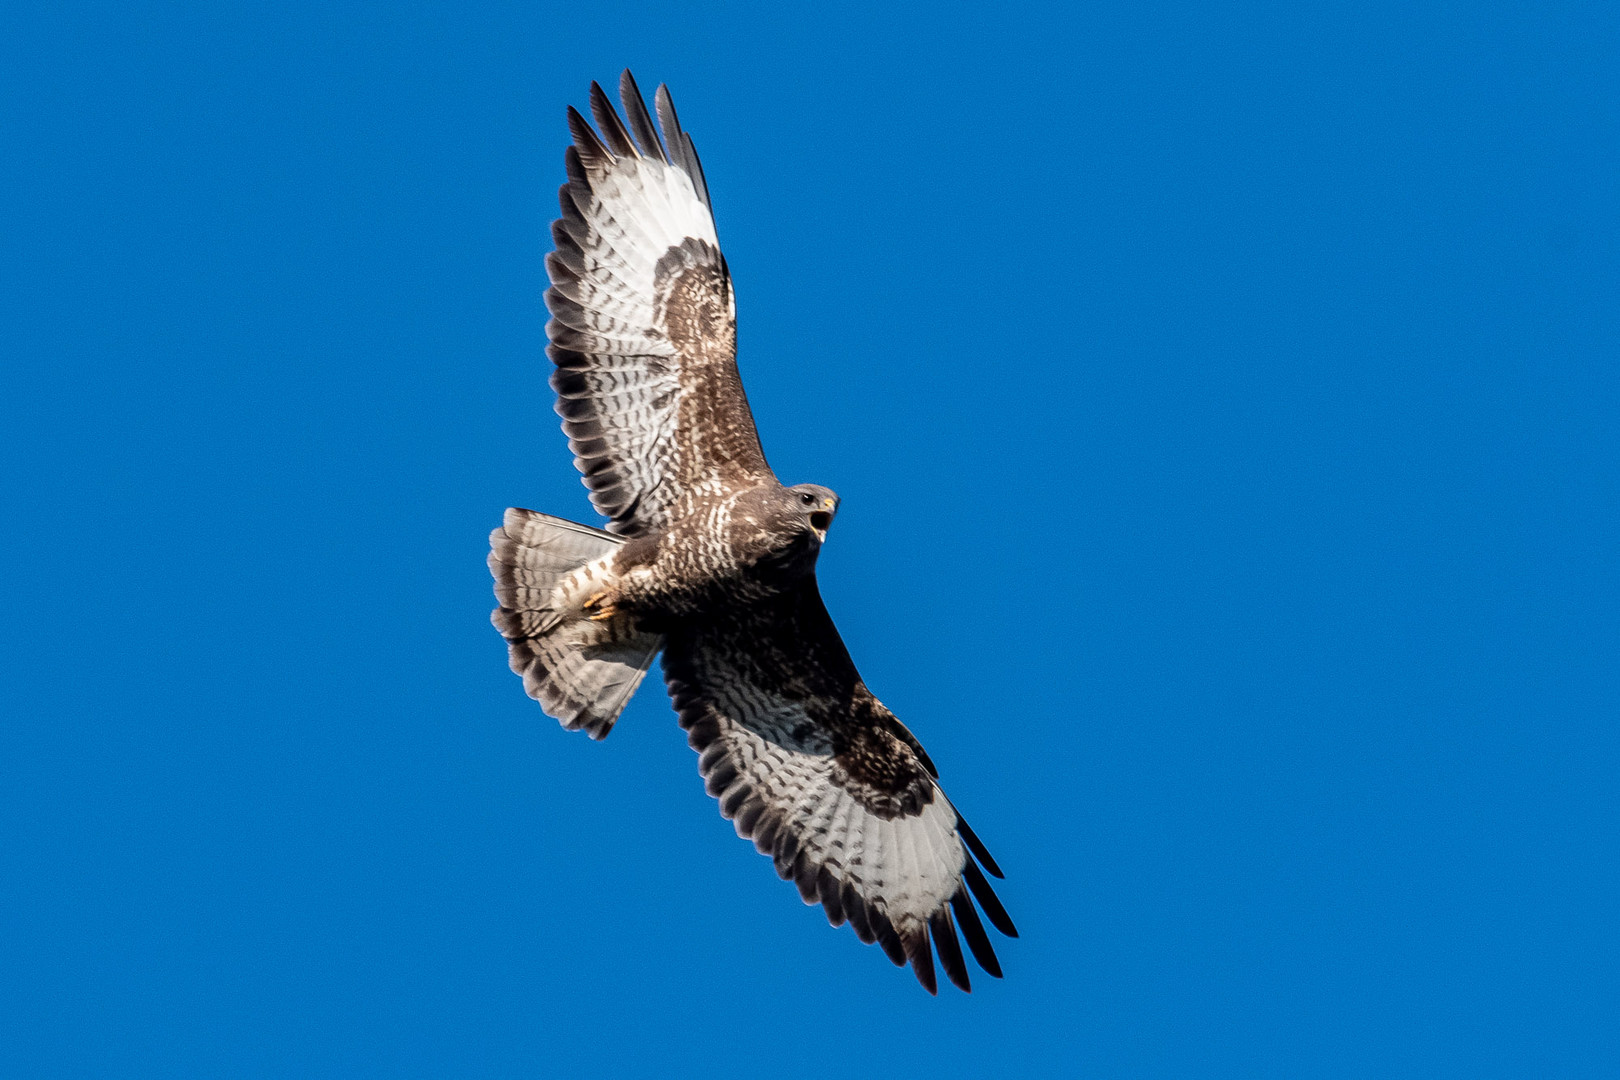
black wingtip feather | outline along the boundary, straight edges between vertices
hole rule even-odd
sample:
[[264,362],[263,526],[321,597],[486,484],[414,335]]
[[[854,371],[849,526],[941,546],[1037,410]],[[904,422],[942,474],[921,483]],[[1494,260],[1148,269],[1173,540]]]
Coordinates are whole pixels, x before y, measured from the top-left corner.
[[[738,778],[738,771],[735,765],[729,761],[723,761],[707,773],[705,777],[705,787],[708,794],[713,797],[719,798]],[[722,812],[724,812],[725,803],[722,803]],[[732,815],[726,814],[728,818]]]
[[619,88],[621,101],[628,121],[640,146],[643,156],[657,158],[668,162],[668,156],[646,107],[645,101],[630,71],[627,67],[621,74]]
[[549,278],[554,285],[576,283],[582,275],[576,272],[566,259],[556,251],[552,251],[545,256],[544,264]]
[[717,722],[708,716],[693,722],[687,730],[689,745],[694,749],[700,750],[711,744],[719,735],[719,726]]
[[590,91],[590,106],[594,118],[603,138],[618,157],[635,157],[640,156],[610,100],[597,82],[592,81]]
[[877,936],[872,929],[866,905],[849,882],[843,884],[843,909],[853,930],[860,941],[865,944],[874,944]]
[[738,833],[745,838],[753,836],[755,827],[765,810],[765,803],[757,798],[747,801],[735,820]]
[[580,250],[576,240],[569,233],[565,227],[565,219],[559,218],[552,222],[551,229],[553,243],[557,254],[566,261],[572,256],[576,262],[580,259]]
[[832,926],[839,926],[846,920],[842,904],[842,882],[833,876],[828,867],[824,865],[819,868],[817,879],[818,895]]
[[738,782],[726,787],[720,795],[720,809],[722,814],[728,821],[735,818],[743,803],[749,797],[751,793],[747,784]]
[[805,904],[810,905],[818,902],[818,888],[817,873],[818,867],[807,851],[801,851],[794,863],[794,881]]
[[777,850],[775,856],[775,865],[779,876],[785,880],[791,877],[794,863],[799,850],[799,836],[790,828],[784,828],[779,834]]
[[976,961],[987,973],[997,978],[1003,977],[1003,973],[988,936],[974,908],[964,885],[952,898],[951,905],[956,917],[956,922]]
[[1005,876],[996,862],[963,817],[958,811],[956,818],[957,831],[974,856],[992,876],[1000,879]]
[[701,163],[690,135],[683,131],[681,138],[684,145],[687,162],[687,169],[699,198],[712,214],[713,208]]
[[660,84],[655,91],[654,105],[665,135],[673,142],[682,131],[673,101],[666,84]]
[[672,164],[690,174],[690,165],[686,157],[686,148],[683,134],[672,99],[666,86],[661,84],[656,90],[654,104],[658,119],[666,141],[667,150]]
[[559,241],[559,250],[565,245],[581,252],[591,243],[590,229],[580,217],[570,214],[566,212],[553,223],[553,237],[557,240],[559,232],[567,241]]
[[561,188],[559,194],[559,202],[562,214],[567,217],[579,218],[578,202],[575,197],[576,192],[589,192],[589,181],[580,149],[577,145],[570,145],[564,151],[565,163],[565,171],[568,181]]
[[913,941],[909,957],[912,968],[922,986],[932,995],[937,996],[938,990],[936,973],[928,934],[926,930],[918,932]]
[[965,879],[974,896],[990,921],[998,930],[1007,936],[1016,938],[1018,933],[1012,921],[981,871],[970,859],[964,863],[963,871]]
[[869,925],[883,951],[896,966],[905,966],[908,958],[903,944],[891,921],[883,911],[873,908],[868,913]]
[[655,93],[654,104],[665,140],[667,160],[688,175],[700,200],[713,213],[712,205],[701,165],[691,138],[682,128],[670,94],[666,85],[660,84]]
[[778,833],[781,827],[781,819],[773,813],[768,812],[761,820],[755,830],[753,837],[756,848],[760,854],[769,856],[774,853]]
[[[585,273],[583,254],[573,244],[566,234],[554,226],[553,233],[556,250],[548,256],[547,268],[553,267],[553,257],[556,264],[564,267],[573,280],[579,280]],[[558,281],[554,276],[553,281]]]
[[[611,160],[612,155],[591,126],[573,106],[567,108],[568,125],[574,141],[574,147],[580,158],[595,161]],[[570,172],[571,179],[574,173]]]
[[950,981],[964,992],[971,992],[971,984],[968,971],[955,928],[952,923],[950,909],[942,906],[930,916],[929,926],[941,965]]
[[[568,223],[569,231],[582,244],[590,239],[593,231],[587,220],[586,211],[592,197],[587,179],[584,179],[583,165],[579,165],[581,179],[573,180],[559,188],[559,203],[561,219]],[[569,148],[572,160],[578,163],[578,153]]]

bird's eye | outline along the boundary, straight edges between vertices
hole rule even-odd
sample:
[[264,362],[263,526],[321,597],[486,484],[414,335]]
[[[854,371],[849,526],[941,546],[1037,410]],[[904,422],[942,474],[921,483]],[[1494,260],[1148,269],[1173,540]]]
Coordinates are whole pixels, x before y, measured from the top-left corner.
[[814,496],[811,494],[806,492],[804,493],[800,493],[800,500],[805,505],[813,505],[815,501]]

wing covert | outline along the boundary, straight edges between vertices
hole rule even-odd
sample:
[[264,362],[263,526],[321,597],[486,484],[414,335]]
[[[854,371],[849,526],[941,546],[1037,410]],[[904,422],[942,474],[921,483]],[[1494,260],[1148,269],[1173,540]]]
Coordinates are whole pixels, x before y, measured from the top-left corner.
[[729,272],[720,251],[705,183],[690,136],[681,129],[667,91],[661,86],[656,101],[663,141],[628,70],[619,84],[628,127],[594,82],[590,101],[596,129],[572,108],[568,115],[574,143],[566,152],[568,181],[558,192],[562,216],[552,227],[556,250],[547,257],[548,354],[557,368],[550,379],[576,464],[609,531],[633,537],[657,530],[668,521],[671,508],[686,494],[714,494],[771,478],[735,365],[735,309]]

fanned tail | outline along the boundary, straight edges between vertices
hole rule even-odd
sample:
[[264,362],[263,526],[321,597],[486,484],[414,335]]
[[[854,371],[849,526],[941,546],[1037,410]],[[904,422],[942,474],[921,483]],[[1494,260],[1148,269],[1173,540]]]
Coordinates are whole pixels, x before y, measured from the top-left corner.
[[491,620],[508,642],[511,668],[524,679],[525,691],[568,730],[584,729],[594,740],[604,738],[633,694],[663,644],[662,636],[640,632],[626,616],[594,622],[565,600],[568,582],[577,573],[609,580],[613,554],[624,539],[602,531],[529,510],[508,508],[502,526],[491,532],[489,563],[499,604]]

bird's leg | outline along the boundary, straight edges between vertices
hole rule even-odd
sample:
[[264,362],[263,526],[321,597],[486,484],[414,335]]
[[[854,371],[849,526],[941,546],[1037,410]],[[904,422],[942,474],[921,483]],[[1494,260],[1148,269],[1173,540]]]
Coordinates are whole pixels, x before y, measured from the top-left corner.
[[604,590],[594,594],[585,600],[582,609],[591,621],[602,621],[612,619],[617,613],[614,603],[615,598],[611,590]]

